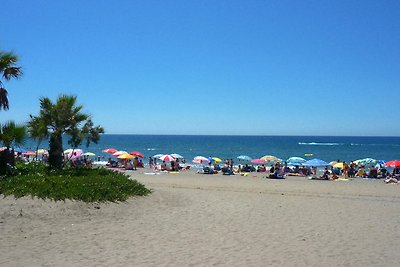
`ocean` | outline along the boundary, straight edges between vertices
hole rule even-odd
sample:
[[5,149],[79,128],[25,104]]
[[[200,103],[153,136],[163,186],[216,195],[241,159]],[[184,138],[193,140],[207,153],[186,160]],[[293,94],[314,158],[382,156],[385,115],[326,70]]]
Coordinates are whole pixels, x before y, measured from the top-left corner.
[[[98,144],[92,144],[87,148],[81,145],[81,149],[92,152],[99,156],[104,156],[108,158],[108,154],[101,152],[103,149],[112,147],[118,150],[133,151],[139,151],[147,158],[156,154],[178,153],[187,159],[191,161],[195,156],[216,157],[223,159],[234,159],[237,163],[237,157],[241,155],[246,155],[252,158],[259,158],[265,155],[272,155],[284,160],[293,156],[302,157],[306,159],[318,158],[328,162],[336,160],[345,161],[355,160],[368,157],[380,160],[387,160],[400,159],[400,137],[366,137],[322,136],[215,136],[193,135],[122,135],[104,134]],[[36,150],[36,144],[33,140],[28,140],[23,147],[29,150]],[[64,136],[64,149],[70,148],[67,143],[68,137]],[[48,148],[48,142],[42,142],[40,148]],[[311,154],[311,156],[304,156]]]

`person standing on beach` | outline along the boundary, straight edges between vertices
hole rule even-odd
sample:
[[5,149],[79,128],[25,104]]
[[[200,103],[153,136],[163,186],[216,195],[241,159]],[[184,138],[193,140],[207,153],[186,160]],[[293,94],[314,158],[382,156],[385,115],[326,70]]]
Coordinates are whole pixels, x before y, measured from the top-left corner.
[[133,161],[133,164],[134,170],[137,170],[138,162],[138,157],[135,157]]
[[348,178],[349,176],[348,172],[349,170],[349,166],[344,160],[343,163],[343,174],[345,178]]

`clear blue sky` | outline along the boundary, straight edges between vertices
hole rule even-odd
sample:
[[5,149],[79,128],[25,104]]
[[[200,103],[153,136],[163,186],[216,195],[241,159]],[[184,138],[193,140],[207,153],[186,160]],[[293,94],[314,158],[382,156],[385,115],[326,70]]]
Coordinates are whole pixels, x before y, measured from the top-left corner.
[[0,20],[0,50],[13,51],[19,55],[24,74],[20,80],[5,83],[9,92],[10,108],[8,112],[0,111],[0,120],[28,121],[28,114],[39,114],[39,97],[46,96],[54,100],[61,93],[78,95],[78,100],[93,117],[94,122],[103,126],[107,133],[150,134],[346,135],[400,135],[400,1],[396,0],[341,0],[290,1],[286,0],[200,1],[29,1],[9,1],[3,4]]

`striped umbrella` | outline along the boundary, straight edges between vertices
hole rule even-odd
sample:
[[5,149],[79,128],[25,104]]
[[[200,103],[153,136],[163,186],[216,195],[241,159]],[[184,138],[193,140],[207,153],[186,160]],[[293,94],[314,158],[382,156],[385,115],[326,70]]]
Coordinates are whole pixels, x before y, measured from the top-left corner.
[[118,151],[114,148],[108,148],[103,150],[102,151],[102,152],[107,153],[113,154],[114,153]]
[[161,155],[163,156],[159,157],[160,160],[170,162],[170,161],[174,161],[177,159],[172,156],[168,154],[164,154],[166,155]]

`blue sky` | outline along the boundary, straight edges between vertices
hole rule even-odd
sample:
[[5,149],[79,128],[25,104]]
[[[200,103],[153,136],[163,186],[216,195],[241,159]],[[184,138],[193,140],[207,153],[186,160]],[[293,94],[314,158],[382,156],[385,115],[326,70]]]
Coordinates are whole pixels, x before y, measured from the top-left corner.
[[17,53],[24,72],[22,79],[5,83],[9,92],[10,108],[8,112],[0,111],[1,120],[28,121],[28,114],[39,114],[39,97],[46,96],[54,100],[61,94],[78,95],[78,103],[83,104],[86,112],[91,114],[95,123],[103,126],[107,133],[136,134],[299,135],[368,135],[399,136],[400,50],[400,1],[358,1],[346,0],[284,1],[102,1],[88,0],[84,1],[9,1],[3,8],[0,20],[0,49]]

